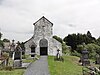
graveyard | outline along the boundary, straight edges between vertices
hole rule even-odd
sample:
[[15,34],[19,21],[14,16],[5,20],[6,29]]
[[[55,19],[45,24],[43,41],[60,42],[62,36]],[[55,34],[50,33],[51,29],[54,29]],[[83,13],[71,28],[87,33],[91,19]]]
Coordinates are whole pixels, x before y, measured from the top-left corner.
[[[99,60],[100,62],[99,57],[99,55],[96,55],[96,62],[97,64],[94,63],[95,61],[94,59],[87,59],[89,58],[88,54],[89,54],[87,50],[85,49],[87,48],[84,48],[82,51],[82,53],[80,57],[75,55],[73,55],[69,52],[71,51],[67,51],[66,55],[65,52],[62,56],[60,55],[59,54],[59,49],[58,52],[56,55],[57,56],[48,56],[48,66],[50,74],[51,75],[83,75],[84,72],[84,75],[88,75],[91,72],[89,68],[92,67],[99,68],[99,63],[100,65]],[[4,51],[0,53],[2,53],[1,55],[2,59],[1,57],[2,61],[4,59],[9,63],[3,63],[1,60],[0,69],[0,75],[23,75],[27,68],[28,67],[22,67],[22,63],[33,63],[38,60],[39,60],[39,58],[42,56],[36,55],[35,54],[36,58],[31,58],[31,57],[30,53],[29,55],[23,55],[19,53],[21,53],[18,49],[15,53],[15,56],[13,55],[10,55],[10,52],[2,50]],[[80,63],[79,61],[81,58],[81,61],[84,61]],[[83,43],[83,47],[85,47],[85,45]],[[94,75],[98,75],[100,74],[96,74]],[[66,50],[68,50],[67,48]],[[10,57],[12,56],[12,58]],[[38,59],[37,58],[38,56]],[[9,60],[6,60],[7,59]],[[19,61],[16,61],[17,60]]]
[[[43,74],[50,75],[100,75],[100,38],[96,39],[97,38],[93,37],[89,30],[88,32],[87,30],[87,34],[83,34],[79,33],[75,34],[70,34],[68,35],[64,38],[63,39],[58,36],[53,36],[52,30],[53,24],[53,23],[43,16],[39,20],[34,23],[33,24],[35,28],[33,29],[35,30],[33,35],[29,40],[22,42],[19,41],[15,42],[15,40],[11,40],[11,41],[7,39],[0,40],[0,75],[39,75]],[[1,32],[0,34],[0,39],[1,37]]]
[[79,65],[77,61],[79,60],[79,58],[74,56],[64,56],[64,62],[54,61],[53,62],[54,57],[51,56],[49,57],[48,58],[49,63],[48,61],[49,65],[50,73],[52,75],[82,75],[82,66]]

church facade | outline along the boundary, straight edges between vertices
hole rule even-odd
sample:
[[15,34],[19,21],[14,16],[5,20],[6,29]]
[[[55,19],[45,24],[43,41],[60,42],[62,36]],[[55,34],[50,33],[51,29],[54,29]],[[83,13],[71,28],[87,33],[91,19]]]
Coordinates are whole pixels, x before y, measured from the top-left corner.
[[53,26],[53,23],[52,23],[47,19],[43,16],[43,17],[39,19],[39,20],[34,23],[33,22],[34,28],[34,35],[31,37],[33,38],[31,38],[27,41],[25,42],[25,46],[26,54],[34,54],[34,53],[38,55],[51,55],[55,56],[57,53],[58,48],[60,51],[59,50],[61,56],[62,54],[62,44],[53,38],[53,28],[52,30]]

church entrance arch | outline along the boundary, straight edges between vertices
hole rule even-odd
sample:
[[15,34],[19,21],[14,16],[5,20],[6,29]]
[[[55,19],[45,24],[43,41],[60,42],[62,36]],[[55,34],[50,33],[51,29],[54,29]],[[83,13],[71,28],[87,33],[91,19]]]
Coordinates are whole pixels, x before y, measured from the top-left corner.
[[40,49],[40,55],[48,55],[48,41],[45,39],[41,39],[39,43]]

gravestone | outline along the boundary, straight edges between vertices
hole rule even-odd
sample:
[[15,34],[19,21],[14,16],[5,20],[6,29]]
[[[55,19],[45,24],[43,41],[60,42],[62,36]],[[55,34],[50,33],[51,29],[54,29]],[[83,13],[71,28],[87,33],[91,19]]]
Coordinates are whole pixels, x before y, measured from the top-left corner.
[[98,53],[96,56],[96,61],[95,62],[96,64],[100,64],[100,55]]
[[9,55],[12,59],[13,55],[13,51],[15,50],[15,45],[14,41],[16,40],[12,40],[12,42],[10,46],[10,54]]
[[64,61],[64,60],[60,55],[60,51],[59,53],[60,50],[58,48],[56,56],[54,59],[54,60],[59,61]]
[[58,48],[57,52],[57,56],[56,54],[57,59],[60,59],[60,53],[59,52],[60,50]]
[[14,57],[14,66],[13,64],[14,68],[16,68],[22,67],[22,53],[21,49],[19,45],[18,44],[15,50],[13,55]]
[[82,59],[81,57],[82,64],[83,66],[90,65],[89,56],[89,52],[85,49],[83,50],[82,51]]

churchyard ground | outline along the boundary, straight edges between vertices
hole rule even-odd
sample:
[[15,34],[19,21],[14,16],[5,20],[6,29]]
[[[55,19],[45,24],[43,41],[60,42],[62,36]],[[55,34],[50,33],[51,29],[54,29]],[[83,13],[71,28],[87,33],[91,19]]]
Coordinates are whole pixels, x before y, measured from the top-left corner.
[[[15,69],[11,66],[13,66],[13,62],[12,58],[9,58],[9,66],[7,67],[0,67],[0,75],[23,75],[23,73],[24,73],[26,69],[25,68],[19,69]],[[23,59],[22,62],[25,63],[30,63],[35,61],[37,59],[28,59],[29,58],[29,54],[28,57],[26,54],[25,57],[26,59]],[[38,55],[38,57],[39,57],[39,56]]]
[[54,61],[54,57],[53,56],[49,56],[48,58],[49,70],[51,75],[82,75],[82,66],[79,66],[78,62],[79,58],[75,56],[63,56],[64,60],[64,62],[58,61]]
[[25,70],[26,69],[17,69],[10,71],[4,70],[0,70],[0,75],[23,75],[23,74]]

